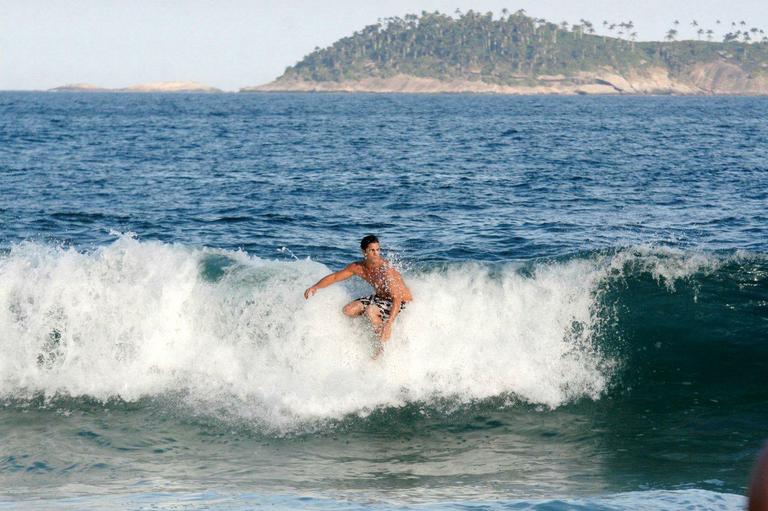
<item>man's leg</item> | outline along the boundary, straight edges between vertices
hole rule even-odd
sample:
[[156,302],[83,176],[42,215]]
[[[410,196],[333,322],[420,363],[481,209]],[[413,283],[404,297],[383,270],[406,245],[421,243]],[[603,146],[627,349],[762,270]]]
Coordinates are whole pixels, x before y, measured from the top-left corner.
[[351,317],[355,317],[361,315],[365,310],[365,306],[362,302],[358,300],[354,300],[343,307],[342,312],[347,316]]
[[370,321],[375,333],[378,335],[380,332],[383,324],[383,320],[381,316],[381,310],[376,304],[370,304],[365,311]]
[[[380,335],[384,320],[381,315],[381,310],[376,304],[371,304],[366,310],[366,314],[371,323],[373,330],[377,337]],[[383,351],[383,346],[381,342],[377,340],[372,357],[374,360],[378,358]]]

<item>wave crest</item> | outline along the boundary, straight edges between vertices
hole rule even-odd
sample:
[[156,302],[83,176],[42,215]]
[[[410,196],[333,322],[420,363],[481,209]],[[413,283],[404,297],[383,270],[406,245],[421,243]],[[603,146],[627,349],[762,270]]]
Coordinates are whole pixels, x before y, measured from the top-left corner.
[[383,358],[371,361],[372,337],[364,320],[349,320],[339,312],[346,302],[368,291],[359,283],[330,287],[305,302],[301,292],[330,269],[312,260],[268,261],[237,252],[145,242],[126,236],[91,253],[36,243],[22,243],[0,258],[0,345],[5,355],[0,362],[0,395],[17,398],[42,393],[133,401],[148,396],[179,395],[198,411],[214,410],[279,429],[410,402],[449,398],[467,402],[505,394],[515,400],[555,407],[579,398],[597,399],[607,388],[618,361],[602,352],[597,341],[607,316],[599,299],[606,282],[629,273],[648,272],[669,284],[702,271],[715,271],[717,259],[638,248],[559,261],[510,264],[496,268],[471,262],[405,274],[416,299],[399,318]]

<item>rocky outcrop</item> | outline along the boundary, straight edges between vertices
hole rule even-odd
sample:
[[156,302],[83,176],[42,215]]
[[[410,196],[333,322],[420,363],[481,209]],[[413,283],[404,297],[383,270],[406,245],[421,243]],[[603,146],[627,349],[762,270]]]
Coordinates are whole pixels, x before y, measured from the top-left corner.
[[592,73],[582,73],[579,78],[609,85],[617,90],[616,92],[624,94],[667,94],[688,95],[705,93],[701,88],[683,79],[672,77],[666,69],[659,67],[652,67],[641,70],[633,70],[623,73],[608,68]]
[[373,77],[346,81],[311,81],[280,78],[265,85],[243,88],[239,92],[363,92],[386,93],[487,93],[510,94],[559,94],[564,95],[587,94],[641,94],[709,95],[720,94],[743,95],[768,95],[768,74],[751,74],[734,64],[722,61],[695,65],[674,75],[663,67],[651,67],[621,72],[608,66],[595,71],[581,72],[571,76],[553,75],[532,77],[518,85],[504,85],[466,79],[441,80],[401,74],[386,78]]
[[[730,94],[763,95],[768,94],[768,73],[762,74],[747,73],[739,66],[726,62],[717,61],[693,66],[688,73],[689,79],[699,87],[711,94]],[[764,70],[768,65],[764,64]]]

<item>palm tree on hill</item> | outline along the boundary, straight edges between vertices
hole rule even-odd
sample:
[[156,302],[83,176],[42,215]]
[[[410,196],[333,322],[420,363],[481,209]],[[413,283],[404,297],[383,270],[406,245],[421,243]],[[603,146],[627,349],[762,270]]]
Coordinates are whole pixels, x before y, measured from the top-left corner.
[[678,31],[674,29],[670,29],[667,33],[665,37],[666,40],[671,42],[675,40],[676,36],[678,35]]
[[617,25],[614,23],[613,23],[609,25],[608,28],[611,33],[612,38],[613,37],[613,33],[616,28]]

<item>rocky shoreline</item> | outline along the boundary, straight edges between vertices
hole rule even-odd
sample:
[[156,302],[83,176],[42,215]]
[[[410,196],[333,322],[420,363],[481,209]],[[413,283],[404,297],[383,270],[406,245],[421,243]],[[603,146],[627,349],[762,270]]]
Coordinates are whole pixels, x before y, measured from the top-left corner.
[[[320,81],[298,80],[282,77],[263,85],[241,88],[240,93],[263,92],[320,92],[432,94],[439,93],[479,93],[521,95],[715,95],[768,95],[768,74],[750,74],[737,65],[726,61],[715,61],[695,65],[673,76],[663,67],[651,67],[637,70],[621,71],[608,67],[588,72],[581,72],[571,75],[544,75],[532,77],[521,77],[520,83],[511,85],[485,82],[478,77],[447,80],[402,74],[384,78],[372,76],[358,80],[334,81]],[[139,84],[123,88],[105,88],[90,84],[81,83],[62,86],[49,90],[59,92],[191,93],[223,93],[221,89],[190,81],[176,81]]]
[[441,80],[402,74],[386,78],[371,77],[352,81],[309,81],[280,78],[267,84],[240,89],[240,92],[334,92],[405,93],[484,93],[529,95],[569,95],[604,94],[657,95],[661,94],[682,95],[768,95],[768,76],[762,75],[753,76],[734,64],[722,60],[703,64],[697,64],[673,77],[665,68],[655,67],[624,72],[607,67],[591,72],[580,72],[571,76],[558,75],[533,77],[518,85],[504,85],[485,82],[478,79]]

